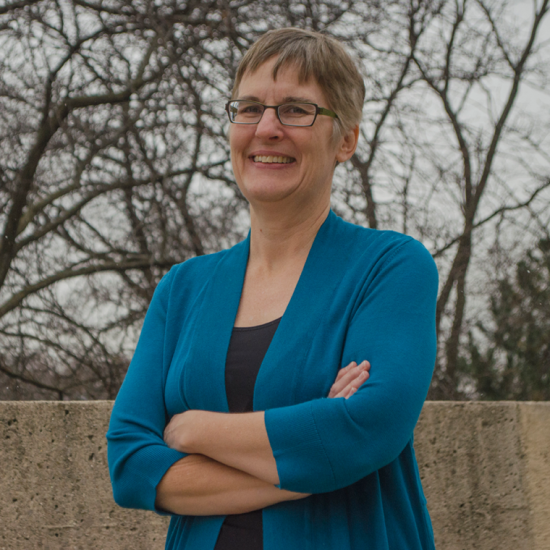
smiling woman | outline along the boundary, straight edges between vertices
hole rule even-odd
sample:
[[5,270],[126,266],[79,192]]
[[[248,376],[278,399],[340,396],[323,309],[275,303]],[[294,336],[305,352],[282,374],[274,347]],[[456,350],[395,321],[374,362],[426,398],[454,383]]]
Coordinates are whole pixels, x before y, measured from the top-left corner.
[[[319,228],[318,222],[328,214],[333,173],[336,162],[343,162],[352,156],[357,143],[358,124],[339,132],[339,139],[334,139],[334,125],[338,120],[337,116],[317,116],[318,109],[331,112],[323,90],[313,77],[304,80],[296,63],[278,67],[279,57],[272,57],[254,70],[247,71],[241,77],[235,101],[229,103],[231,125],[230,134],[231,156],[235,177],[241,191],[250,204],[252,226],[277,217],[276,227],[286,231],[293,224],[289,220],[301,217],[303,222],[312,224],[313,218],[303,216],[301,212],[304,208],[315,211],[316,216],[315,231]],[[232,118],[231,105],[245,104],[243,115],[239,106]],[[291,109],[300,113],[299,117],[286,117]],[[285,122],[290,119],[295,123],[290,125]],[[272,162],[275,158],[283,161]]]
[[353,61],[334,38],[294,28],[268,32],[246,54],[238,70],[232,99],[225,106],[231,123],[230,144],[234,176],[250,207],[251,230],[246,240],[227,251],[195,258],[173,268],[161,281],[149,308],[135,355],[115,404],[108,433],[110,470],[115,500],[122,506],[148,509],[172,515],[166,546],[170,550],[267,550],[317,548],[352,550],[368,547],[374,550],[433,549],[433,535],[414,456],[412,436],[430,381],[435,358],[435,306],[438,275],[430,255],[419,242],[398,233],[366,229],[342,222],[329,208],[334,167],[354,155],[365,88]]

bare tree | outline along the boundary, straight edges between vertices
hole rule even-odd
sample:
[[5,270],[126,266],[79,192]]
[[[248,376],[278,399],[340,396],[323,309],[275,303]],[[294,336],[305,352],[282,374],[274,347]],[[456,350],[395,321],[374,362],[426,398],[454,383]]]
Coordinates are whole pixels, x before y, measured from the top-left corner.
[[[444,346],[444,368],[440,368],[436,389],[441,396],[457,397],[459,388],[457,366],[467,298],[467,274],[473,254],[474,238],[474,227],[494,216],[495,212],[482,216],[482,199],[499,180],[494,174],[497,169],[499,150],[505,151],[504,142],[513,132],[513,126],[509,125],[521,83],[525,84],[535,69],[537,38],[541,23],[548,12],[548,0],[533,4],[532,21],[526,33],[510,34],[512,22],[504,18],[506,5],[480,1],[458,1],[448,15],[448,39],[438,56],[431,47],[415,56],[415,62],[424,80],[438,98],[446,116],[446,123],[452,130],[461,163],[454,169],[459,192],[462,221],[461,233],[434,253],[436,257],[453,248],[452,262],[443,282],[437,305],[436,321],[441,332],[443,314],[450,305],[451,293],[454,289],[455,298],[450,312],[451,324]],[[464,114],[468,99],[474,95],[476,87],[479,92],[485,92],[490,111],[486,125],[482,129],[468,122]],[[499,78],[501,91],[505,91],[501,98],[494,95],[489,87],[482,84],[492,77]],[[531,197],[549,184],[535,180]],[[473,11],[473,17],[468,19],[468,11]]]
[[[215,2],[129,4],[125,2],[98,3],[84,2],[19,2],[2,14],[0,77],[0,165],[1,173],[0,314],[3,345],[0,370],[9,377],[62,396],[115,396],[127,359],[127,339],[122,334],[140,322],[158,279],[172,264],[219,247],[216,236],[239,202],[232,191],[223,203],[223,216],[214,214],[218,198],[196,192],[193,202],[189,199],[191,183],[200,175],[206,179],[227,162],[226,148],[213,148],[223,131],[219,122],[205,131],[205,120],[220,118],[204,100],[209,84],[202,76],[207,57],[203,45],[205,35],[212,44],[225,36],[225,23]],[[231,240],[236,228],[225,227],[227,237]],[[206,137],[211,141],[210,148],[202,145]]]
[[159,1],[13,1],[0,9],[0,361],[0,398],[114,398],[125,372],[146,309],[159,278],[175,263],[229,246],[243,238],[247,227],[246,205],[233,180],[226,137],[227,123],[223,109],[240,57],[253,41],[268,29],[292,25],[330,33],[344,41],[363,67],[368,91],[359,149],[351,162],[337,169],[333,206],[345,219],[374,228],[400,230],[424,241],[440,266],[441,286],[437,309],[440,350],[431,396],[457,399],[467,395],[458,359],[470,325],[475,281],[496,227],[504,240],[521,223],[538,239],[548,225],[550,164],[545,135],[546,114],[529,112],[530,93],[544,104],[550,54],[540,30],[548,21],[548,0],[517,3],[483,0],[347,0],[291,0]]
[[[482,258],[487,248],[483,230],[493,231],[497,222],[501,231],[515,223],[516,216],[534,218],[534,205],[548,213],[548,189],[550,181],[550,161],[544,147],[549,120],[541,111],[529,111],[529,96],[539,99],[550,75],[548,44],[541,34],[541,27],[548,22],[548,0],[514,3],[477,0],[447,1],[410,1],[392,4],[388,9],[392,24],[370,34],[358,50],[364,60],[367,80],[371,92],[366,105],[366,120],[362,128],[362,142],[341,186],[339,207],[345,216],[374,228],[394,228],[418,237],[430,248],[440,267],[441,285],[437,308],[437,324],[440,346],[431,397],[459,399],[465,396],[457,362],[466,331],[469,270],[472,263]],[[540,235],[543,223],[524,246]]]

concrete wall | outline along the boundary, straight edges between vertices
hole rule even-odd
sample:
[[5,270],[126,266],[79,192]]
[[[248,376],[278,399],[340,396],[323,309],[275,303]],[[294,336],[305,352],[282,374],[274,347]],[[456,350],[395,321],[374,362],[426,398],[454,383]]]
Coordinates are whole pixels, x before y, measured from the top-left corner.
[[[430,402],[425,405],[415,436],[417,457],[433,522],[438,550],[550,550],[550,403],[464,403]],[[0,402],[0,550],[71,549],[156,550],[164,547],[167,520],[152,513],[119,509],[112,500],[107,469],[105,434],[112,403],[108,402]]]

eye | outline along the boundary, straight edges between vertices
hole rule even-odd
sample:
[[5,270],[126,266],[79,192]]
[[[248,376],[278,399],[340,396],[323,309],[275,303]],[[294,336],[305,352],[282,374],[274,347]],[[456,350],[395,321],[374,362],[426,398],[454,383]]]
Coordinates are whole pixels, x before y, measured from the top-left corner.
[[239,102],[237,109],[237,114],[242,115],[257,115],[263,113],[263,107],[259,104],[243,102]]
[[282,116],[297,117],[308,116],[314,113],[315,109],[313,105],[303,104],[286,104],[280,106],[280,113]]

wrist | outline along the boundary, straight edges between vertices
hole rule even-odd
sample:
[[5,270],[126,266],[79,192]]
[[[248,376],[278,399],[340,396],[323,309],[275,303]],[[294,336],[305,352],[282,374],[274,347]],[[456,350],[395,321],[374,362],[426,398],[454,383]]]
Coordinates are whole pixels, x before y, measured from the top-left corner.
[[196,410],[190,410],[185,413],[185,428],[182,432],[180,443],[180,451],[190,454],[204,454],[201,450],[204,442],[208,440],[209,435],[210,417],[213,413],[208,411]]

